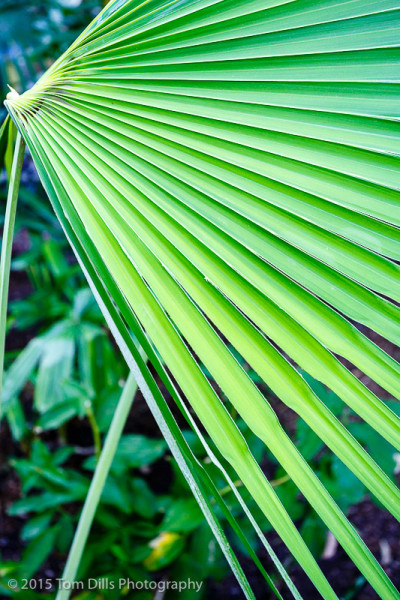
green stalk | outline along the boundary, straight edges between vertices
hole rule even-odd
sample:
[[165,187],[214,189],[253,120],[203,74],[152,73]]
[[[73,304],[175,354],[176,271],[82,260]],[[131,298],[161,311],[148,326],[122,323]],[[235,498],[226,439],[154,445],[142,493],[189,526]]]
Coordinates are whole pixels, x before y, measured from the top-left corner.
[[[71,582],[75,581],[80,562],[100,499],[116,450],[137,389],[137,383],[131,371],[127,379],[106,438],[83,508],[62,577],[63,582]],[[61,583],[55,600],[68,600],[71,590],[64,589]],[[64,587],[72,587],[68,585]]]
[[8,193],[2,244],[0,266],[0,418],[1,416],[1,403],[3,378],[5,347],[7,310],[12,248],[17,202],[25,148],[25,143],[20,134],[18,132],[16,143],[11,173]]

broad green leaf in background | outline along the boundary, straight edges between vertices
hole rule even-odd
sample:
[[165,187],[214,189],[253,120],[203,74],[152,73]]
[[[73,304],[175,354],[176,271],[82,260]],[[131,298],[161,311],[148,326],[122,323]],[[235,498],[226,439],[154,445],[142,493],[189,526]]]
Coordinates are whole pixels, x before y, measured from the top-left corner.
[[48,557],[53,547],[55,539],[59,532],[57,526],[52,527],[48,528],[41,533],[29,547],[24,556],[23,563],[23,567],[21,569],[19,574],[21,578],[29,578],[36,572],[38,568]]
[[[334,464],[345,490],[357,480],[360,492],[366,488],[396,517],[400,516],[400,495],[390,473],[386,474],[337,418],[336,397],[368,424],[375,435],[398,450],[400,446],[400,420],[390,407],[375,396],[339,359],[345,358],[395,397],[400,398],[400,365],[367,337],[354,322],[367,326],[397,344],[400,338],[400,296],[399,123],[399,6],[394,0],[362,1],[208,0],[155,1],[113,0],[30,91],[5,103],[32,155],[44,185],[128,364],[141,373],[138,382],[215,532],[219,529],[203,495],[209,486],[136,353],[124,320],[159,373],[161,369],[154,347],[217,448],[325,599],[336,597],[274,490],[258,465],[230,411],[229,403],[253,433],[264,443],[383,600],[400,596],[332,497],[285,432],[272,408],[236,357],[240,355],[279,398],[294,410],[336,456]],[[330,401],[301,374],[308,374],[332,390]],[[204,370],[212,376],[227,402],[211,387]]]
[[68,332],[64,335],[60,335],[52,339],[47,340],[42,353],[36,383],[34,400],[36,409],[42,414],[51,407],[60,404],[63,399],[59,383],[67,379],[72,373],[74,353],[74,340],[72,335]]

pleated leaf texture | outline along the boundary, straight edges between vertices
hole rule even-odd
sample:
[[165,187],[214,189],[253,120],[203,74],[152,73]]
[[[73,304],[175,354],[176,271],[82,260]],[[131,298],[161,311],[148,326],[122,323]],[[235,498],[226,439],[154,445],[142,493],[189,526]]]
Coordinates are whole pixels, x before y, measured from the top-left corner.
[[[286,433],[271,406],[230,350],[234,347],[276,396],[297,413],[397,519],[400,513],[399,490],[308,385],[301,373],[305,371],[335,392],[358,416],[398,450],[400,446],[399,418],[344,365],[350,364],[399,399],[399,364],[363,333],[369,328],[395,344],[400,341],[399,211],[399,3],[389,0],[175,0],[113,0],[32,89],[7,101],[7,107],[29,148],[44,185],[129,365],[138,371],[138,378],[149,404],[196,494],[199,470],[165,404],[135,353],[134,333],[190,420],[187,402],[222,456],[231,466],[295,558],[325,599],[337,598],[272,487],[258,465],[231,415],[230,404],[249,427],[266,445],[382,599],[400,598],[398,592]],[[197,495],[211,524],[210,505],[200,484]],[[217,385],[210,385],[206,370]]]

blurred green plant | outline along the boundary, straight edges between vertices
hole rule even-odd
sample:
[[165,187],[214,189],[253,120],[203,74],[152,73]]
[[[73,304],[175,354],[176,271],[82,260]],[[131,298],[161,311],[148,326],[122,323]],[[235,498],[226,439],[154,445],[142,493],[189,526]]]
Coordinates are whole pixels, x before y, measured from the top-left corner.
[[[161,495],[152,492],[143,475],[152,463],[164,455],[166,448],[165,442],[160,439],[150,439],[140,435],[130,434],[121,438],[101,499],[101,505],[97,512],[91,536],[79,569],[79,579],[105,577],[115,580],[126,578],[140,581],[151,578],[151,574],[179,560],[190,545],[194,543],[193,531],[204,540],[204,521],[201,511],[186,485],[173,487],[170,493]],[[11,572],[19,579],[32,577],[40,568],[51,553],[65,554],[70,546],[77,519],[74,503],[84,500],[90,484],[90,476],[83,474],[94,469],[95,462],[92,456],[84,461],[81,472],[64,464],[73,460],[74,447],[65,445],[52,452],[38,437],[32,444],[29,458],[13,460],[13,464],[21,480],[24,497],[12,505],[9,513],[13,516],[29,517],[21,530],[21,538],[28,544],[18,564],[7,563],[3,565],[9,578]],[[207,576],[210,572],[203,572],[202,577]]]
[[[33,404],[36,418],[32,425],[41,430],[54,429],[61,426],[71,417],[87,415],[91,423],[95,423],[92,417],[92,403],[96,403],[100,421],[99,425],[93,425],[93,434],[98,447],[98,427],[102,432],[109,424],[109,418],[116,404],[120,378],[126,375],[126,365],[116,358],[115,348],[104,325],[104,321],[91,292],[83,280],[77,264],[72,260],[68,260],[59,244],[53,239],[37,241],[27,253],[19,256],[15,262],[15,267],[28,273],[33,290],[29,297],[12,302],[8,325],[16,331],[28,328],[38,333],[16,357],[5,377],[3,393],[3,407],[16,438],[20,439],[29,434],[18,395],[29,380],[34,384]],[[7,359],[15,358],[12,354]]]

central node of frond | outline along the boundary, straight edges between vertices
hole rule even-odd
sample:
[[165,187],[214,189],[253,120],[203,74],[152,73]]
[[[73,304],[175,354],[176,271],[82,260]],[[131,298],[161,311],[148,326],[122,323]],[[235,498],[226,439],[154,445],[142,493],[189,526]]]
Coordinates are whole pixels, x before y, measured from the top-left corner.
[[39,112],[42,106],[47,105],[48,109],[63,93],[60,88],[61,80],[56,71],[51,73],[47,73],[39,79],[37,83],[30,89],[21,94],[9,85],[10,92],[8,93],[4,104],[16,123],[22,127],[26,127],[30,119]]

